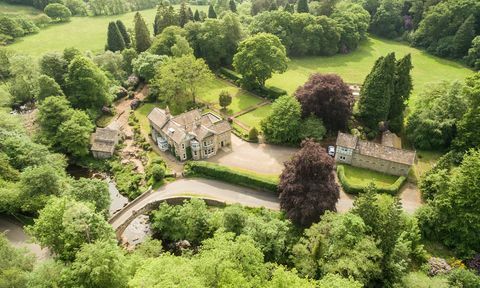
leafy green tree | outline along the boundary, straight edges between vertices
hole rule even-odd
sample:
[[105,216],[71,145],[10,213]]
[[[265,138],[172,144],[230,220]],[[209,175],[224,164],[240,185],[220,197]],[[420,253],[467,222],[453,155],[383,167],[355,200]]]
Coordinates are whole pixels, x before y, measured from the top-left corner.
[[180,57],[171,59],[158,69],[153,84],[158,90],[162,98],[172,105],[180,105],[189,101],[196,102],[196,97],[198,86],[199,84],[204,83],[213,77],[211,72],[203,59],[197,59],[192,55],[187,55]]
[[183,29],[177,26],[169,26],[164,29],[160,34],[155,37],[148,51],[153,54],[160,55],[165,55],[172,56],[172,47],[176,44],[178,39],[176,36],[183,37],[185,33]]
[[[39,64],[41,73],[46,75],[54,79],[56,83],[58,83],[63,88],[65,84],[65,77],[68,71],[68,64],[61,53],[55,52],[48,52],[43,55],[40,59]],[[48,95],[51,96],[53,95]]]
[[78,110],[72,110],[68,120],[64,122],[58,127],[58,131],[56,135],[56,140],[62,151],[74,157],[83,157],[89,154],[90,136],[93,131],[95,126],[94,126],[89,117],[84,111]]
[[322,277],[318,282],[319,286],[316,287],[321,288],[359,288],[363,287],[362,283],[361,283],[350,278],[344,278],[337,274],[335,274],[329,273]]
[[288,58],[286,56],[286,51],[279,38],[271,34],[264,33],[260,33],[246,39],[239,44],[238,51],[233,58],[233,66],[235,67],[236,71],[242,74],[244,83],[247,87],[261,87],[265,85],[265,81],[271,77],[273,72],[282,73],[286,71]]
[[47,288],[54,287],[62,287],[62,273],[65,267],[63,263],[52,259],[48,259],[36,265],[31,273],[29,273],[28,278],[27,287],[43,287]]
[[121,20],[117,20],[116,23],[116,25],[120,33],[121,34],[125,44],[125,48],[130,48],[131,46],[131,40],[130,35],[127,30],[126,26],[124,24]]
[[308,1],[306,0],[298,0],[297,3],[297,7],[296,12],[299,13],[309,13]]
[[390,107],[391,98],[394,92],[395,60],[395,56],[393,52],[384,57],[380,57],[376,62],[372,70],[367,76],[361,89],[359,104],[359,115],[365,125],[373,131],[378,131],[379,123],[387,120]]
[[421,101],[414,102],[413,109],[407,119],[406,134],[410,142],[420,149],[440,149],[449,147],[452,141],[458,133],[456,133],[458,123],[467,110],[468,103],[466,98],[462,92],[462,84],[458,82],[451,83],[445,82],[441,82],[430,86],[426,88],[421,97]]
[[107,49],[114,52],[124,50],[126,46],[124,39],[116,23],[112,21],[113,22],[110,22],[108,26],[107,43]]
[[151,169],[152,179],[153,177],[154,181],[161,181],[164,179],[166,172],[165,165],[159,164],[154,164]]
[[298,132],[300,124],[301,112],[300,103],[292,96],[285,95],[277,99],[272,105],[271,114],[261,121],[261,127],[264,136],[267,141],[274,144],[287,143],[298,143]]
[[449,287],[456,287],[471,288],[480,287],[480,276],[474,272],[470,270],[462,268],[457,268],[450,272],[448,276],[448,281]]
[[476,70],[480,70],[480,36],[476,36],[472,41],[472,45],[470,49],[468,50],[468,54],[465,59],[466,59],[468,65],[472,67]]
[[423,232],[428,238],[439,240],[448,247],[454,248],[457,253],[463,257],[467,258],[472,256],[475,251],[480,251],[478,239],[480,231],[479,223],[480,211],[480,189],[477,184],[480,180],[480,151],[476,150],[470,150],[464,157],[462,163],[450,177],[448,187],[425,206],[418,213],[419,222]]
[[70,198],[62,197],[64,198],[52,198],[46,206],[40,212],[38,218],[34,220],[34,224],[27,227],[27,232],[40,244],[44,247],[48,247],[56,258],[66,261],[71,261],[75,259],[75,255],[81,248],[85,244],[101,240],[105,240],[114,239],[114,233],[112,228],[105,219],[103,215],[94,212],[92,205],[76,201]]
[[54,167],[47,165],[43,165],[39,166],[31,166],[26,168],[22,173],[20,179],[20,186],[21,196],[23,200],[22,210],[30,212],[35,212],[43,208],[46,204],[51,195],[58,196],[62,193],[66,186],[64,177]]
[[182,287],[201,288],[205,287],[202,275],[195,272],[192,261],[187,258],[174,256],[168,253],[164,253],[160,257],[148,259],[142,262],[137,272],[132,279],[128,282],[129,286],[134,288],[153,287]]
[[19,55],[14,55],[10,60],[10,71],[12,78],[10,82],[9,91],[12,97],[12,104],[16,105],[20,105],[34,100],[38,92],[38,79],[39,75],[38,68],[35,61],[29,56]]
[[50,77],[45,75],[41,75],[38,79],[38,93],[35,98],[39,101],[43,101],[45,99],[50,96],[64,96],[64,94],[60,86],[54,79]]
[[[68,47],[70,48],[65,48],[63,52],[63,57],[64,59],[67,63],[67,69],[68,67],[76,56],[81,56],[83,55],[81,51],[74,47]],[[67,71],[68,73],[68,70]]]
[[164,55],[158,55],[152,54],[148,52],[141,52],[132,62],[133,73],[135,74],[147,82],[150,82],[155,76],[156,70],[167,62],[168,57]]
[[108,184],[104,181],[96,179],[81,178],[73,181],[70,188],[67,193],[71,197],[78,201],[91,202],[95,207],[95,211],[107,215],[111,202],[108,186]]
[[9,157],[5,154],[1,152],[0,153],[0,180],[15,181],[19,180],[19,178],[20,174],[18,170],[11,166],[9,162]]
[[312,115],[310,115],[310,116],[304,119],[300,125],[299,136],[299,140],[312,139],[316,141],[321,141],[324,137],[325,136],[327,131],[324,125],[323,124],[322,120]]
[[129,75],[132,73],[133,73],[133,68],[132,64],[133,60],[137,58],[138,54],[134,48],[129,48],[122,51],[123,61],[123,70],[125,70],[128,76]]
[[227,106],[229,106],[230,105],[232,101],[232,97],[228,91],[221,91],[219,95],[219,103],[223,110],[226,110]]
[[217,15],[212,5],[210,3],[208,10],[208,18],[215,19],[213,18],[217,18]]
[[24,250],[12,247],[2,232],[0,235],[0,287],[27,287],[26,285],[28,274],[33,268],[34,261],[32,255],[27,254]]
[[286,217],[295,223],[302,226],[306,227],[319,220],[322,215],[327,211],[336,211],[336,204],[339,198],[339,188],[335,181],[334,172],[334,162],[321,145],[311,140],[306,140],[302,142],[302,148],[295,154],[291,160],[285,163],[285,167],[280,176],[280,182],[278,186],[281,210],[286,212]]
[[314,224],[309,228],[305,230],[304,235],[293,248],[293,252],[294,256],[293,261],[299,272],[305,276],[316,278],[329,273],[336,274],[346,278],[351,278],[365,285],[380,275],[381,271],[380,263],[382,255],[381,250],[376,247],[374,239],[367,234],[367,228],[361,217],[350,213],[338,214],[327,212],[319,223]]
[[396,69],[394,81],[394,92],[391,97],[390,101],[390,105],[388,118],[389,124],[389,128],[392,132],[397,133],[401,132],[403,126],[404,118],[404,112],[412,90],[413,88],[411,73],[411,70],[413,67],[411,63],[411,56],[412,55],[408,54],[403,58],[396,62]]
[[242,206],[238,205],[230,205],[225,207],[223,211],[223,226],[227,232],[232,232],[236,234],[236,235],[240,235],[247,224],[248,214]]
[[237,13],[237,11],[236,4],[234,0],[230,0],[229,2],[229,6],[230,10],[231,11],[235,13]]
[[139,54],[140,53],[146,51],[151,45],[151,40],[150,33],[143,18],[139,12],[135,13],[134,22],[135,39],[136,49]]
[[5,80],[11,76],[10,73],[10,59],[13,55],[12,51],[5,48],[0,48],[0,79]]
[[99,68],[101,68],[106,75],[112,82],[120,84],[127,78],[126,70],[125,72],[124,68],[124,64],[123,53],[109,51],[105,51],[104,53],[94,56],[92,60]]
[[154,35],[158,35],[163,32],[164,29],[170,26],[177,26],[179,25],[179,21],[178,16],[173,7],[169,4],[162,1],[158,6],[154,22]]
[[382,37],[391,38],[389,39],[395,38],[399,36],[403,33],[403,21],[402,14],[403,2],[398,0],[382,0],[381,3],[372,19],[370,28],[373,33]]
[[[467,109],[462,118],[458,121],[457,130],[457,135],[454,141],[454,145],[456,148],[464,151],[470,148],[476,148],[480,147],[480,126],[480,99],[480,73],[477,73],[466,79],[463,92],[467,100]],[[454,105],[457,103],[451,103]]]
[[290,271],[286,270],[283,266],[277,266],[273,272],[272,270],[272,275],[270,281],[263,287],[268,288],[276,288],[280,287],[284,288],[288,287],[293,288],[313,288],[318,287],[316,281],[311,279],[307,279],[300,277],[297,273],[295,269]]
[[339,46],[342,53],[347,53],[356,49],[361,41],[367,39],[367,33],[370,23],[370,14],[361,5],[353,3],[341,2],[336,5],[333,13],[330,17],[336,21],[341,29],[341,34]]
[[113,240],[100,240],[93,243],[85,244],[77,253],[74,261],[66,274],[69,282],[76,286],[87,287],[97,287],[101,288],[118,287],[127,287],[127,283],[128,277],[125,262],[126,259],[122,251]]
[[57,132],[59,126],[63,123],[69,119],[71,110],[70,104],[65,97],[55,97],[46,97],[39,106],[39,111],[38,118],[39,124],[46,139],[54,139]]
[[108,90],[108,81],[105,73],[98,68],[90,59],[81,56],[77,56],[70,63],[66,80],[67,86],[66,94],[68,99],[74,108],[87,109],[91,109],[97,112],[102,106],[110,104],[111,100]]
[[181,57],[187,55],[193,55],[193,51],[185,37],[176,34],[176,38],[175,43],[171,48],[171,52],[174,58],[175,57]]
[[46,6],[44,10],[45,14],[51,18],[57,21],[61,22],[65,22],[69,21],[72,14],[70,10],[64,5],[59,3],[51,3]]
[[250,141],[257,142],[258,140],[258,134],[259,134],[257,129],[256,127],[252,127],[249,131],[248,138]]

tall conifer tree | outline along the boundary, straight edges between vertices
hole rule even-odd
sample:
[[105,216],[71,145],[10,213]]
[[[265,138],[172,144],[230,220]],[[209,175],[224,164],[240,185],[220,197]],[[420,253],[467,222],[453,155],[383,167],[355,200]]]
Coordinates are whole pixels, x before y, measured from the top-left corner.
[[126,28],[124,24],[121,20],[117,20],[116,23],[117,26],[120,32],[125,43],[125,47],[128,48],[130,48],[131,44],[131,41],[129,33],[128,33]]
[[153,26],[154,28],[154,34],[155,36],[160,34],[166,27],[175,25],[179,25],[179,18],[173,7],[169,4],[166,4],[162,2],[158,7]]
[[470,47],[471,47],[472,41],[475,37],[475,16],[472,14],[467,18],[459,28],[455,34],[453,44],[454,42],[455,57],[460,58],[466,55]]
[[151,39],[149,31],[145,22],[143,18],[139,12],[135,13],[134,22],[135,37],[136,43],[136,50],[140,53],[146,51],[151,45]]
[[396,62],[396,68],[394,82],[394,92],[392,95],[390,102],[390,106],[388,119],[389,123],[389,127],[391,131],[397,133],[401,131],[403,125],[404,115],[404,111],[413,88],[412,79],[410,72],[413,67],[411,61],[411,55],[407,54],[405,57]]
[[229,3],[229,7],[232,12],[237,13],[237,11],[236,4],[234,0],[230,0]]
[[196,9],[194,15],[194,21],[199,22],[201,21],[200,15],[199,14],[198,9]]
[[359,104],[359,115],[366,127],[370,128],[374,132],[378,131],[379,123],[387,120],[390,108],[390,100],[394,91],[395,61],[395,56],[393,52],[384,57],[380,57],[376,62],[372,70],[366,78],[361,90]]
[[297,5],[297,12],[300,13],[309,13],[309,9],[307,0],[298,0]]
[[217,15],[212,5],[210,3],[208,11],[208,18],[217,18]]
[[186,5],[185,2],[182,2],[180,6],[179,17],[179,26],[183,28],[184,26],[189,20],[188,10]]
[[118,51],[122,51],[125,47],[125,43],[123,38],[115,22],[110,22],[108,26],[107,45],[107,49],[114,52]]

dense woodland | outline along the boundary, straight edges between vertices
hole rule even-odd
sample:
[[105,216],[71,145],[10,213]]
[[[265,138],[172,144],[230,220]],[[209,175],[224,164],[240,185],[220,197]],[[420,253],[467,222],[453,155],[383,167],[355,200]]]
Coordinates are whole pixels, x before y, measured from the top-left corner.
[[[46,53],[37,59],[2,46],[0,52],[0,213],[30,219],[25,231],[38,243],[50,250],[53,259],[37,264],[27,252],[13,247],[0,235],[0,287],[465,287],[480,287],[480,71],[463,81],[432,83],[412,100],[412,69],[415,65],[410,54],[398,58],[393,51],[377,59],[362,84],[359,98],[355,100],[347,83],[337,74],[314,73],[291,96],[279,88],[266,85],[268,79],[287,70],[289,58],[353,53],[370,34],[406,42],[429,53],[461,62],[476,70],[480,69],[480,2],[473,0],[354,0],[290,1],[278,0],[173,2],[104,0],[75,0],[49,1],[9,0],[10,3],[28,5],[45,11],[32,19],[8,15],[0,15],[0,38],[5,44],[30,33],[42,33],[41,28],[79,16],[113,15],[155,7],[157,11],[152,25],[147,25],[141,11],[135,13],[132,30],[119,20],[99,28],[105,31],[105,51],[98,53],[71,48]],[[113,229],[107,221],[110,202],[107,184],[100,180],[71,177],[65,170],[70,163],[111,174],[121,193],[133,200],[151,184],[162,184],[168,168],[161,158],[149,159],[145,173],[134,172],[117,158],[103,161],[93,159],[89,154],[90,137],[99,118],[114,114],[112,102],[131,96],[140,85],[148,85],[150,92],[145,102],[169,108],[176,114],[206,105],[199,100],[201,84],[221,76],[234,85],[272,102],[270,113],[248,132],[247,139],[254,142],[261,136],[268,144],[288,145],[299,149],[281,172],[276,188],[281,210],[256,209],[233,205],[210,207],[201,200],[187,201],[180,205],[163,204],[149,215],[154,236],[130,252],[117,245]],[[444,156],[417,181],[425,204],[413,216],[404,212],[398,197],[381,194],[373,184],[355,198],[353,208],[348,213],[335,213],[340,191],[335,179],[334,161],[319,143],[326,137],[334,137],[338,131],[346,131],[365,139],[375,139],[386,130],[396,132],[415,149],[438,151]],[[151,148],[141,132],[140,122],[133,113],[128,122],[134,127],[135,143],[147,152]],[[34,109],[34,125],[28,126],[15,113]],[[232,101],[232,95],[222,90],[218,103],[225,111]],[[430,247],[432,243],[443,247],[450,259],[440,259]],[[189,4],[209,4],[208,13],[192,10]]]

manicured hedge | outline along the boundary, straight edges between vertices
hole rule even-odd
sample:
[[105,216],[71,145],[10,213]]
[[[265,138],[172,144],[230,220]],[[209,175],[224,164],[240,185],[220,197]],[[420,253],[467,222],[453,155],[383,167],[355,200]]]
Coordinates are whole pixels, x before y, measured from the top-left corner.
[[[345,192],[352,194],[358,194],[364,191],[368,186],[360,185],[356,184],[349,181],[345,174],[345,168],[341,165],[337,165],[337,172],[338,178]],[[377,191],[381,193],[386,193],[392,195],[396,195],[405,182],[407,177],[400,176],[394,183],[387,187],[377,187]]]
[[227,79],[232,81],[238,85],[242,78],[242,76],[234,71],[223,67],[219,69],[219,73]]
[[270,192],[277,193],[278,180],[273,177],[259,175],[252,172],[248,172],[228,167],[213,163],[202,161],[190,161],[185,166],[185,172],[186,176],[196,176],[209,178],[222,181],[255,189],[265,190]]

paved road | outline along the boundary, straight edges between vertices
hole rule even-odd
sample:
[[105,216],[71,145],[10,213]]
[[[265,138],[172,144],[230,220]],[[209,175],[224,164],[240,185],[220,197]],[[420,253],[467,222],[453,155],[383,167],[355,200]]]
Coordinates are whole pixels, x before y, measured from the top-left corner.
[[[217,200],[229,204],[233,204],[237,203],[249,207],[264,207],[275,210],[279,210],[279,201],[277,196],[267,192],[261,192],[246,188],[214,180],[202,179],[181,179],[161,187],[153,193],[149,194],[139,201],[127,207],[117,215],[111,223],[115,230],[133,215],[134,211],[138,211],[150,203],[178,196],[192,196]],[[348,211],[352,206],[353,201],[351,197],[342,192],[337,207],[338,211],[343,212]]]
[[282,171],[284,167],[283,163],[289,160],[296,151],[298,151],[298,148],[294,148],[274,145],[251,143],[245,141],[232,134],[232,143],[231,147],[232,151],[228,152],[219,151],[219,153],[208,160],[209,161],[225,165],[253,171],[258,173],[279,175]]

